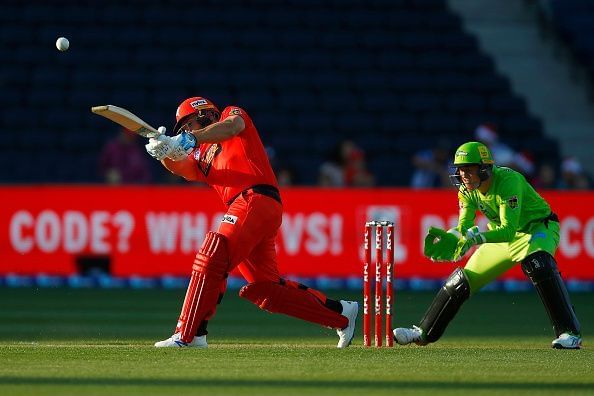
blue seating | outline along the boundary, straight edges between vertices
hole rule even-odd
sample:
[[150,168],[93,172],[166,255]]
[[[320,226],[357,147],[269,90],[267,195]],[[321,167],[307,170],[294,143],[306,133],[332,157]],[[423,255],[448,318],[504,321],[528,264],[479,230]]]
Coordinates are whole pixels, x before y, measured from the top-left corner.
[[3,109],[2,110],[2,122],[5,128],[12,130],[12,132],[16,132],[15,129],[20,127],[21,128],[26,128],[38,125],[39,121],[33,117],[31,117],[30,111],[24,107],[8,107]]
[[[526,103],[512,92],[508,79],[496,72],[493,61],[479,50],[476,38],[462,29],[461,18],[450,10],[445,0],[263,0],[248,3],[241,0],[188,2],[183,0],[134,2],[106,0],[96,9],[74,0],[61,0],[58,8],[43,0],[29,0],[25,7],[13,0],[0,4],[0,38],[5,45],[0,50],[3,63],[0,72],[0,129],[19,134],[18,147],[27,147],[26,136],[34,136],[46,148],[37,152],[39,164],[51,163],[36,173],[23,165],[24,171],[0,176],[0,181],[61,182],[98,181],[94,162],[99,148],[116,126],[90,113],[91,105],[113,104],[131,109],[152,124],[172,126],[177,105],[188,96],[207,96],[222,108],[230,104],[241,106],[253,117],[265,143],[274,147],[287,166],[294,168],[301,183],[316,183],[318,167],[332,148],[345,138],[354,139],[366,152],[379,185],[408,184],[411,154],[444,134],[453,139],[471,136],[476,125],[488,121],[497,122],[502,139],[521,134],[518,145],[531,143],[542,137],[542,124],[527,113]],[[575,15],[593,9],[571,1],[554,1],[560,16],[573,24],[564,31],[583,61],[592,62],[591,34],[577,34],[590,28],[587,18]],[[52,43],[62,34],[71,40],[71,50],[59,53]],[[558,149],[553,142],[542,145],[541,155]],[[0,144],[0,159],[11,150]]]
[[313,92],[309,91],[293,91],[289,93],[281,93],[278,97],[278,103],[281,111],[291,112],[296,111],[304,111],[301,109],[314,109],[318,107],[318,101],[316,96]]
[[527,109],[525,101],[521,98],[508,94],[500,94],[491,96],[488,101],[489,103],[489,109],[495,112],[500,113],[510,113],[514,114],[521,113],[525,113]]
[[364,113],[360,112],[353,112],[351,113],[346,113],[336,118],[334,125],[337,132],[342,136],[350,136],[352,137],[361,135],[361,131],[371,130],[372,131],[377,129],[376,126],[379,122],[373,118],[369,117]]
[[484,94],[497,94],[511,91],[511,87],[510,83],[508,79],[500,75],[494,74],[478,74],[473,76],[470,83],[472,91]]
[[263,87],[254,87],[251,89],[246,89],[243,91],[239,92],[238,96],[237,105],[238,105],[246,109],[246,110],[251,108],[260,109],[274,109],[278,104],[277,96],[262,88]]
[[378,57],[378,65],[381,69],[391,71],[396,70],[403,71],[401,70],[413,69],[415,62],[415,57],[410,53],[405,51],[392,50],[388,51],[382,51]]
[[360,97],[347,90],[336,90],[330,94],[321,95],[320,100],[320,108],[326,111],[335,113],[339,112],[352,111],[357,111],[360,107]]
[[453,112],[442,113],[429,113],[423,116],[421,122],[420,121],[422,131],[429,136],[434,135],[447,135],[459,133],[463,129],[459,116]]
[[397,111],[400,111],[402,100],[403,98],[394,93],[386,94],[385,92],[379,91],[372,91],[365,95],[361,95],[361,104],[362,108],[365,112],[369,112],[375,116],[384,114],[389,115]]
[[406,96],[403,100],[403,105],[406,110],[415,113],[421,112],[436,111],[440,110],[443,104],[444,98],[439,96],[434,95],[427,93],[415,93]]
[[408,185],[412,174],[411,160],[409,156],[401,156],[394,155],[390,156],[373,156],[367,160],[369,170],[376,175],[376,183],[381,186]]
[[435,89],[434,80],[434,73],[415,71],[408,72],[407,70],[391,76],[387,83],[389,88],[399,93],[427,92]]
[[438,91],[443,91],[440,93],[447,93],[462,89],[467,90],[472,81],[467,74],[457,71],[453,70],[439,73],[432,77],[431,81],[433,88]]
[[445,108],[450,111],[459,113],[462,112],[480,112],[485,111],[486,106],[486,102],[483,96],[479,94],[465,93],[455,93],[447,95]]
[[421,144],[426,144],[426,139],[424,143],[420,143],[424,140],[424,137],[418,134],[414,134],[415,132],[420,130],[420,125],[419,118],[414,115],[406,113],[393,113],[381,118],[378,123],[378,129],[383,134],[390,136],[399,135],[403,133],[413,133],[414,138]]
[[542,136],[541,132],[542,128],[541,122],[534,118],[528,115],[514,115],[512,116],[504,117],[503,120],[502,125],[505,130],[510,132],[510,134],[517,134],[521,135],[525,137],[533,137]]
[[456,57],[457,69],[464,72],[474,73],[481,72],[492,72],[494,69],[494,64],[492,60],[481,53],[475,52],[468,53],[462,54]]
[[446,50],[436,50],[432,51],[427,51],[417,56],[416,66],[420,69],[433,70],[440,70],[444,71],[450,69],[455,70],[455,54]]

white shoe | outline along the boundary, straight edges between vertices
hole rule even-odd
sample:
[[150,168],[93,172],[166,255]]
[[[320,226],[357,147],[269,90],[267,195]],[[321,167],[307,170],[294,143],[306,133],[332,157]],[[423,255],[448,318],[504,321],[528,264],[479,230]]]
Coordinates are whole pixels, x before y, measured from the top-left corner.
[[180,338],[181,337],[180,333],[176,333],[166,340],[155,342],[154,346],[158,348],[165,347],[187,347],[206,348],[208,347],[206,339],[206,335],[196,337],[196,335],[190,343],[183,342]]
[[394,339],[398,344],[403,345],[407,345],[414,342],[419,345],[426,345],[426,343],[423,339],[423,330],[417,326],[413,326],[412,328],[397,328],[393,330]]
[[342,315],[348,318],[348,324],[346,328],[342,329],[337,329],[337,333],[339,337],[339,341],[336,348],[344,348],[348,347],[351,343],[354,336],[356,325],[356,321],[358,314],[359,307],[357,302],[340,300],[340,302],[343,308]]
[[581,336],[570,333],[562,333],[559,337],[552,341],[552,348],[559,349],[580,349],[582,342]]

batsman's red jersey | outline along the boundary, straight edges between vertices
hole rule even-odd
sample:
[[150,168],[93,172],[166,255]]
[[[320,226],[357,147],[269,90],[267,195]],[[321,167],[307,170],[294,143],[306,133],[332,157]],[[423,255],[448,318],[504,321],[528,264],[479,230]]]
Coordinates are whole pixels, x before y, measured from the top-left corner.
[[256,128],[250,117],[243,109],[233,106],[227,106],[221,114],[221,121],[230,116],[237,115],[243,118],[246,128],[236,136],[220,143],[203,143],[189,155],[195,166],[191,168],[186,166],[179,174],[189,180],[194,180],[206,182],[216,190],[223,202],[227,203],[243,191],[254,185],[270,185],[278,188],[277,181],[268,159],[267,155]]

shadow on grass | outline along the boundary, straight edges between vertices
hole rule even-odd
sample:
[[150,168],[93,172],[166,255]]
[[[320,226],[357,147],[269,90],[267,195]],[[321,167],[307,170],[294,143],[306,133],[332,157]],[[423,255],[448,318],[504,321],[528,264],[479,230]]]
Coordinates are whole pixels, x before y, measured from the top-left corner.
[[562,390],[594,390],[594,384],[588,384],[571,382],[565,383],[558,382],[538,383],[492,382],[473,382],[419,381],[356,380],[350,381],[323,380],[256,379],[151,379],[135,378],[129,379],[107,378],[77,378],[67,377],[63,378],[43,377],[21,377],[9,376],[0,378],[0,385],[20,385],[35,386],[39,385],[74,386],[143,386],[152,387],[157,386],[170,387],[174,386],[193,387],[236,387],[308,389],[313,388],[358,389],[416,389],[429,391],[433,390],[438,391],[444,389],[477,390],[539,391]]

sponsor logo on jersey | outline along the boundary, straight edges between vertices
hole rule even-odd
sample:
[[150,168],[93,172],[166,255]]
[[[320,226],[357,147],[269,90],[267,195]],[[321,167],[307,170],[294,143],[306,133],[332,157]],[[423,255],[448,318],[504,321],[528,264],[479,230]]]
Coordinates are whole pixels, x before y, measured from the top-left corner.
[[511,196],[507,201],[508,206],[512,209],[516,209],[518,206],[518,197],[516,196]]
[[[533,234],[530,239],[529,242],[530,243],[537,239],[544,239],[546,238],[546,234],[543,232],[538,232],[534,234]],[[534,258],[533,260],[535,260]]]
[[238,108],[232,108],[234,109],[230,110],[229,115],[242,115],[242,113],[240,109]]
[[463,201],[459,200],[458,205],[459,209],[464,209],[465,207],[465,205]]
[[197,161],[199,161],[200,157],[200,150],[198,147],[194,152],[194,159]]
[[220,144],[216,143],[209,146],[199,154],[197,159],[198,163],[198,167],[201,172],[207,177],[209,173],[212,166],[212,163],[218,154],[219,155],[221,153],[222,149]]
[[222,222],[224,223],[228,223],[233,225],[236,224],[237,220],[237,216],[230,215],[228,214],[224,214]]

